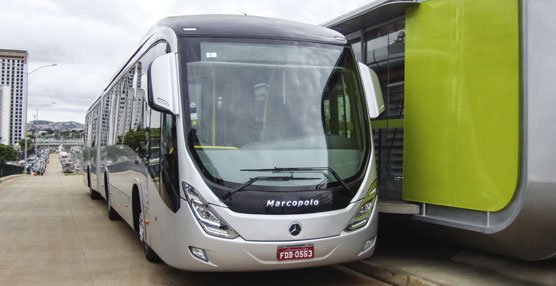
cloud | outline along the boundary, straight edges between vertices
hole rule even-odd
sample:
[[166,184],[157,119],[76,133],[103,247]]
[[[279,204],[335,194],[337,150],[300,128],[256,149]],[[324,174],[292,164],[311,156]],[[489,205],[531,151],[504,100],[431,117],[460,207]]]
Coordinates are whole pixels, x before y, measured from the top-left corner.
[[[39,118],[47,120],[60,121],[70,120],[83,122],[86,110],[103,90],[120,64],[130,56],[148,28],[161,18],[174,15],[209,14],[240,14],[239,10],[251,15],[281,18],[314,24],[322,23],[370,2],[369,0],[308,0],[304,1],[292,0],[271,1],[239,0],[230,1],[218,0],[197,1],[187,0],[174,1],[128,0],[107,0],[85,1],[63,0],[40,0],[28,1],[9,0],[2,1],[0,49],[20,49],[29,51],[29,70],[56,62],[59,66],[42,69],[29,76],[29,104],[39,105],[56,101],[56,105],[41,109]],[[28,121],[33,119],[33,109],[29,106]]]

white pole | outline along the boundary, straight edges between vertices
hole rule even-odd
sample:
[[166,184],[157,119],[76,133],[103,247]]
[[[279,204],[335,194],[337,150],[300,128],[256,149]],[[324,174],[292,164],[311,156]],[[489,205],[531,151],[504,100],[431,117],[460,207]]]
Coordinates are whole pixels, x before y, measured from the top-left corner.
[[24,129],[24,160],[26,165],[27,159],[27,147],[28,149],[27,142],[27,125],[28,95],[28,87],[29,75],[37,71],[42,68],[47,67],[52,67],[58,65],[56,64],[49,64],[51,65],[47,65],[41,66],[26,74],[25,88],[24,107],[25,113],[23,125]]

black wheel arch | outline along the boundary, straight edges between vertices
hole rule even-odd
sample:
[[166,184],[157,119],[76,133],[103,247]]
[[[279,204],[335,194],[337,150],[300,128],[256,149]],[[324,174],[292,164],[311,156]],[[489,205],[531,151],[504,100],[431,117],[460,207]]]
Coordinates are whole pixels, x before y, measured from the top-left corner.
[[136,183],[133,185],[132,194],[132,205],[133,223],[133,227],[136,232],[139,232],[139,215],[141,211],[141,200],[139,192],[139,188]]
[[91,181],[90,177],[91,179],[90,172],[90,167],[88,164],[87,169],[87,185],[90,189],[91,187]]

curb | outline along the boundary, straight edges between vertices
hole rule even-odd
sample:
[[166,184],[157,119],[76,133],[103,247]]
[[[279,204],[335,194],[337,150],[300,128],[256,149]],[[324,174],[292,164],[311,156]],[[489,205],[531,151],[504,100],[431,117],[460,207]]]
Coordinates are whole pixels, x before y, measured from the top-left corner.
[[374,263],[370,261],[363,260],[344,264],[343,265],[355,271],[386,283],[397,286],[446,286],[442,284],[396,269],[393,267],[377,263]]
[[24,174],[15,174],[17,175],[12,175],[0,178],[0,183],[13,179],[19,177],[24,176]]

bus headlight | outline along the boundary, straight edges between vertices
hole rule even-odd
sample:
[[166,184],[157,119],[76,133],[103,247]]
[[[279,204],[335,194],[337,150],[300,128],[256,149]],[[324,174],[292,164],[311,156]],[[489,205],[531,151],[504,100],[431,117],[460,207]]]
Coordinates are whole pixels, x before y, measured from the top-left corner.
[[190,185],[184,182],[182,182],[183,191],[187,201],[189,204],[197,220],[207,234],[224,238],[233,239],[239,236],[226,222],[217,215],[197,191]]
[[358,210],[352,219],[347,226],[345,230],[349,232],[349,231],[353,231],[363,227],[367,224],[370,218],[373,209],[376,202],[377,188],[376,189],[377,182],[376,184],[376,180],[372,185],[365,198],[361,204]]

